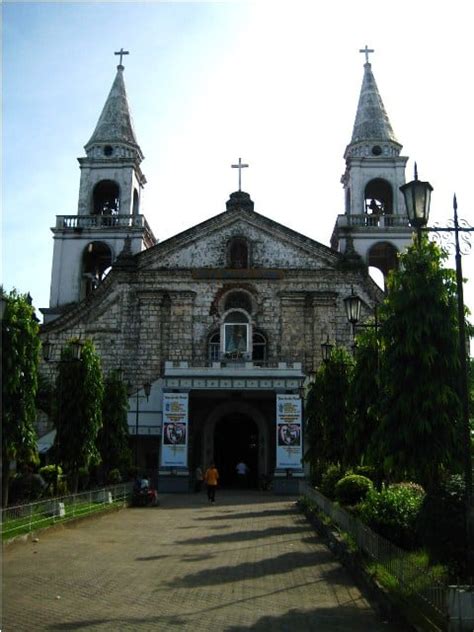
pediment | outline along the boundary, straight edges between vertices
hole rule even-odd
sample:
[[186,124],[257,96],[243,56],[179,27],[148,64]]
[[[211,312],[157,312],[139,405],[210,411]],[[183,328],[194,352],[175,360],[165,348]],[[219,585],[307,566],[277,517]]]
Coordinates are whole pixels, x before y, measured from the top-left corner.
[[238,209],[222,213],[171,238],[138,255],[138,269],[156,270],[161,269],[220,269],[228,267],[228,244],[234,238],[244,238],[249,244],[252,268],[264,270],[299,269],[321,269],[334,268],[340,257],[338,253],[328,247],[253,211]]

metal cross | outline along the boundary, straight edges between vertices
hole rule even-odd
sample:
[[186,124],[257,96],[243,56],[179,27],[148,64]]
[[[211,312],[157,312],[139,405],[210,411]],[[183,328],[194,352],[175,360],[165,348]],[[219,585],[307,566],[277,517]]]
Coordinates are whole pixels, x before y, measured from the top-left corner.
[[123,47],[122,49],[121,47],[120,51],[116,52],[114,52],[114,55],[120,55],[120,60],[119,65],[122,66],[122,57],[129,54],[129,51],[124,51]]
[[367,45],[365,45],[365,48],[358,51],[361,53],[365,53],[366,61],[366,63],[369,63],[369,53],[373,53],[375,52],[374,49],[369,49]]
[[250,166],[248,164],[244,164],[241,162],[241,158],[239,156],[239,162],[240,163],[231,165],[232,168],[238,168],[239,170],[239,191],[241,191],[241,170],[244,168],[246,168]]

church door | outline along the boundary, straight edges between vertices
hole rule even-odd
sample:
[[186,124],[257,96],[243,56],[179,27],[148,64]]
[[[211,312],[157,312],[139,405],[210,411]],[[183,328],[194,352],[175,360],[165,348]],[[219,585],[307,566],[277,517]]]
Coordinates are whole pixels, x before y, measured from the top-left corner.
[[234,414],[223,417],[215,426],[214,439],[214,454],[217,468],[220,474],[221,486],[229,488],[242,486],[242,482],[237,479],[236,466],[240,461],[248,465],[249,471],[245,485],[251,488],[256,488],[258,484],[258,450],[259,440],[257,424],[248,416],[241,414]]

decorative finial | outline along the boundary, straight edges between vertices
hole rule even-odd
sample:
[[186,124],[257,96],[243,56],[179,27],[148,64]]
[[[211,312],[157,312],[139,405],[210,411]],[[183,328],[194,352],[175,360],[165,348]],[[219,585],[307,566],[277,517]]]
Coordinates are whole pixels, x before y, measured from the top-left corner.
[[365,53],[366,62],[365,62],[366,64],[370,63],[369,60],[369,54],[375,52],[374,49],[369,49],[367,45],[365,45],[365,48],[358,51],[361,53]]
[[455,212],[456,213],[457,213],[457,209],[458,207],[457,202],[457,198],[455,193],[454,192],[453,199],[453,208]]
[[114,55],[119,55],[120,57],[119,66],[118,64],[117,69],[122,70],[124,69],[124,66],[122,64],[122,57],[125,55],[129,55],[129,51],[125,51],[122,47],[119,52],[114,52]]
[[238,168],[239,170],[239,193],[241,190],[241,170],[244,168],[246,168],[250,166],[248,164],[244,164],[241,162],[241,158],[239,156],[239,163],[234,165],[234,164],[230,166],[233,168]]
[[415,161],[414,166],[414,180],[418,180],[418,175],[417,164]]

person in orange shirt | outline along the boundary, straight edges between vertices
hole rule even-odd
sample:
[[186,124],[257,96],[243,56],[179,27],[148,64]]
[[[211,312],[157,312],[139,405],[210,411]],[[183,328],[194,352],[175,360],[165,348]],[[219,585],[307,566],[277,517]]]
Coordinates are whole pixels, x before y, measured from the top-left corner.
[[211,503],[215,503],[215,494],[218,483],[219,478],[219,474],[214,463],[212,463],[205,473],[204,478],[206,482],[208,499]]

